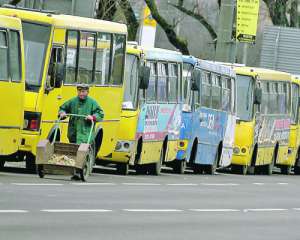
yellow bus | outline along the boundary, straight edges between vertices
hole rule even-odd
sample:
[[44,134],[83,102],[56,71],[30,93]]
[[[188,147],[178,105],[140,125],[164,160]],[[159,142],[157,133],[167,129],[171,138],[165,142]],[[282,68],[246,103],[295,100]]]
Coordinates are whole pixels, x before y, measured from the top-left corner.
[[[24,125],[20,147],[20,151],[24,154],[27,168],[34,169],[35,165],[36,146],[40,139],[53,138],[54,132],[53,120],[57,118],[58,107],[64,102],[77,94],[76,83],[89,83],[90,87],[90,96],[94,98],[104,110],[105,116],[103,123],[96,125],[96,150],[98,159],[111,155],[116,144],[115,136],[120,121],[121,107],[123,96],[123,84],[127,29],[126,25],[93,19],[64,15],[54,14],[50,12],[32,11],[33,10],[6,7],[0,9],[0,15],[16,16],[21,19],[23,28],[26,64],[26,79]],[[65,125],[57,136],[67,142]]]
[[291,105],[292,114],[290,130],[289,147],[289,154],[288,159],[284,166],[282,166],[284,173],[289,174],[291,173],[292,167],[293,165],[294,167],[294,174],[299,175],[300,173],[300,163],[299,159],[300,147],[300,129],[299,108],[300,86],[300,80],[298,76],[293,75],[292,78],[292,107]]
[[126,81],[122,115],[118,139],[114,152],[111,158],[107,160],[117,163],[117,169],[120,174],[128,174],[129,164],[136,169],[137,173],[159,175],[162,164],[171,164],[176,158],[180,131],[182,100],[181,94],[182,88],[181,86],[182,82],[181,76],[182,66],[182,55],[178,52],[155,48],[143,49],[137,46],[133,47],[127,49],[126,68]]
[[[241,67],[235,67],[237,78],[237,119],[234,151],[231,168],[234,173],[246,174],[248,169],[254,169],[256,173],[271,175],[275,164],[280,167],[284,165],[288,157],[288,146],[291,118],[291,75],[287,73],[259,68]],[[284,170],[284,166],[280,169]]]
[[24,53],[21,21],[17,18],[14,17],[0,16],[0,167],[3,167],[6,161],[10,160],[14,161],[18,159],[18,152],[21,139],[21,130],[23,126],[24,97],[25,79]]

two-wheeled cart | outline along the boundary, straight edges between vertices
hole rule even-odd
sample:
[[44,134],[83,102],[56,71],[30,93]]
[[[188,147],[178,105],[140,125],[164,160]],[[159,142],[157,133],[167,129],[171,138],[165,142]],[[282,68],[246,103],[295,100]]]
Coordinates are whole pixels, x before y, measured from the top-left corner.
[[[52,142],[48,139],[40,141],[37,146],[37,151],[36,160],[37,170],[39,177],[43,178],[46,174],[61,175],[74,175],[79,173],[80,177],[82,181],[86,181],[88,177],[92,171],[93,165],[95,161],[95,155],[92,142],[94,127],[95,122],[91,121],[91,128],[88,139],[87,143],[76,144],[74,143],[63,143],[56,140],[59,127],[60,124],[64,122],[60,119],[55,121],[56,127],[53,138]],[[83,115],[73,114],[68,114],[65,116],[71,117],[86,118],[87,116]]]

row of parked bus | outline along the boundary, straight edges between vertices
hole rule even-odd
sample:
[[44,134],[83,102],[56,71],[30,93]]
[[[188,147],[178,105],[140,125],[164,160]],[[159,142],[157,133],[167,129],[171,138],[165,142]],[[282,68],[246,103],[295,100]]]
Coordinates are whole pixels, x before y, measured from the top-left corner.
[[291,74],[272,70],[201,60],[191,56],[183,56],[180,52],[154,48],[146,48],[127,42],[127,27],[122,24],[98,20],[11,7],[0,8],[0,167],[4,166],[5,161],[26,161],[26,168],[31,170],[35,169],[36,148],[39,141],[43,139],[66,141],[67,126],[62,125],[54,135],[57,126],[52,123],[57,117],[59,106],[67,100],[76,95],[76,84],[81,83],[90,84],[90,96],[97,100],[105,114],[104,121],[95,125],[95,149],[98,164],[108,164],[115,163],[118,174],[127,174],[131,166],[139,173],[158,175],[163,164],[172,167],[175,173],[184,173],[187,166],[197,173],[214,174],[217,168],[230,167],[233,172],[243,174],[250,172],[272,174],[274,166],[279,167],[284,174],[289,174],[293,168],[295,175],[300,173],[299,149],[300,141],[299,103],[300,80]]

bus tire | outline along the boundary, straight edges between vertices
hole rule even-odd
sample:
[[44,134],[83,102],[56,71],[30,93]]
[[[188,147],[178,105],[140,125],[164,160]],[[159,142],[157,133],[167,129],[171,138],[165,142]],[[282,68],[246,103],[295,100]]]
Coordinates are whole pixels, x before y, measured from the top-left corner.
[[26,170],[30,173],[36,173],[36,167],[35,160],[35,156],[31,154],[27,154],[26,157],[25,162]]
[[178,174],[184,174],[186,167],[186,161],[185,159],[183,160],[175,160],[174,163],[173,167],[173,171]]
[[248,170],[248,166],[246,165],[231,165],[231,169],[232,173],[243,175],[246,175]]
[[116,167],[117,169],[117,174],[122,175],[128,175],[129,171],[129,164],[125,163],[117,163]]
[[219,159],[220,153],[218,149],[217,152],[216,152],[214,161],[211,165],[207,165],[205,168],[205,172],[210,175],[214,175],[216,171]]
[[296,175],[300,175],[300,167],[298,166],[294,166],[294,174]]
[[192,167],[194,174],[203,174],[205,169],[204,170],[204,165],[198,164],[193,164]]
[[280,167],[281,174],[290,175],[291,174],[292,166],[288,165],[285,165]]
[[41,165],[37,165],[37,172],[40,178],[44,178],[45,175],[43,166]]
[[135,167],[136,173],[138,175],[146,175],[148,171],[148,170],[147,166],[139,164],[138,163]]
[[156,162],[149,165],[149,172],[151,175],[155,175],[156,176],[160,174],[161,173],[161,169],[163,162],[165,153],[164,155],[164,149],[162,149],[160,154],[160,158],[159,161]]
[[0,169],[3,169],[5,164],[5,160],[4,159],[0,159]]

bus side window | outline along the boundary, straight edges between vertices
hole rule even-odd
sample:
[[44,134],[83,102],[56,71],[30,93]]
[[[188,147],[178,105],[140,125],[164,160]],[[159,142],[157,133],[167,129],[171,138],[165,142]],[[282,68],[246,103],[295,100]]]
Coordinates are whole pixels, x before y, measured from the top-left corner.
[[78,64],[78,74],[77,81],[78,83],[82,83],[91,84],[93,81],[94,58],[95,50],[96,50],[95,46],[96,40],[95,42],[96,35],[95,33],[85,32],[81,32],[80,37],[79,61]]
[[235,78],[231,78],[231,111],[232,113],[236,113],[236,92],[235,88],[236,90],[236,85],[234,84],[236,84],[235,80],[236,82]]
[[111,75],[111,84],[116,85],[122,85],[123,81],[123,75],[125,56],[126,37],[123,35],[115,34],[113,38],[113,48],[112,59],[111,68],[112,66]]
[[201,93],[201,104],[202,106],[210,108],[211,106],[211,79],[210,74],[209,72],[201,71],[201,80],[202,78],[201,88],[202,92]]
[[167,68],[167,64],[165,63],[158,63],[157,65],[158,69],[158,73],[157,90],[158,102],[162,102],[163,103],[167,102],[167,75],[168,77]]
[[171,102],[177,102],[178,87],[179,85],[178,81],[179,81],[178,75],[178,71],[179,69],[177,64],[172,64],[174,63],[170,64],[169,63],[169,68],[168,93],[168,101]]
[[76,31],[67,31],[67,47],[65,59],[66,67],[66,74],[65,83],[69,84],[73,84],[77,82],[77,78],[78,60],[78,47],[79,33]]
[[111,48],[112,44],[111,39],[112,39],[111,34],[105,33],[98,33],[97,40],[96,61],[95,66],[94,81],[96,85],[109,85],[110,72],[110,68]]
[[150,68],[150,76],[148,89],[146,91],[146,97],[147,101],[153,102],[156,101],[156,87],[157,71],[157,67],[156,69],[157,63],[155,62],[147,62],[147,64]]
[[215,109],[221,109],[221,77],[222,76],[211,73],[212,79],[212,108]]
[[231,79],[227,77],[223,77],[222,82],[222,110],[226,111],[230,111],[231,109]]
[[268,99],[269,97],[268,90],[269,92],[268,87],[268,82],[263,82],[261,83],[262,93],[263,91],[262,97],[261,112],[262,114],[266,114],[268,113],[267,109],[268,111]]
[[5,31],[0,31],[0,81],[8,81],[8,77],[9,73],[8,68],[8,49],[7,32]]
[[62,47],[56,46],[55,45],[52,49],[50,61],[48,71],[48,78],[49,84],[48,82],[46,83],[50,85],[48,86],[50,87],[54,87],[55,85],[55,67],[56,63],[63,63],[63,51]]
[[11,80],[15,82],[20,82],[21,80],[21,66],[20,47],[20,36],[18,32],[16,31],[12,31],[11,29],[9,39],[9,44],[10,52],[9,50],[10,64],[10,72]]

